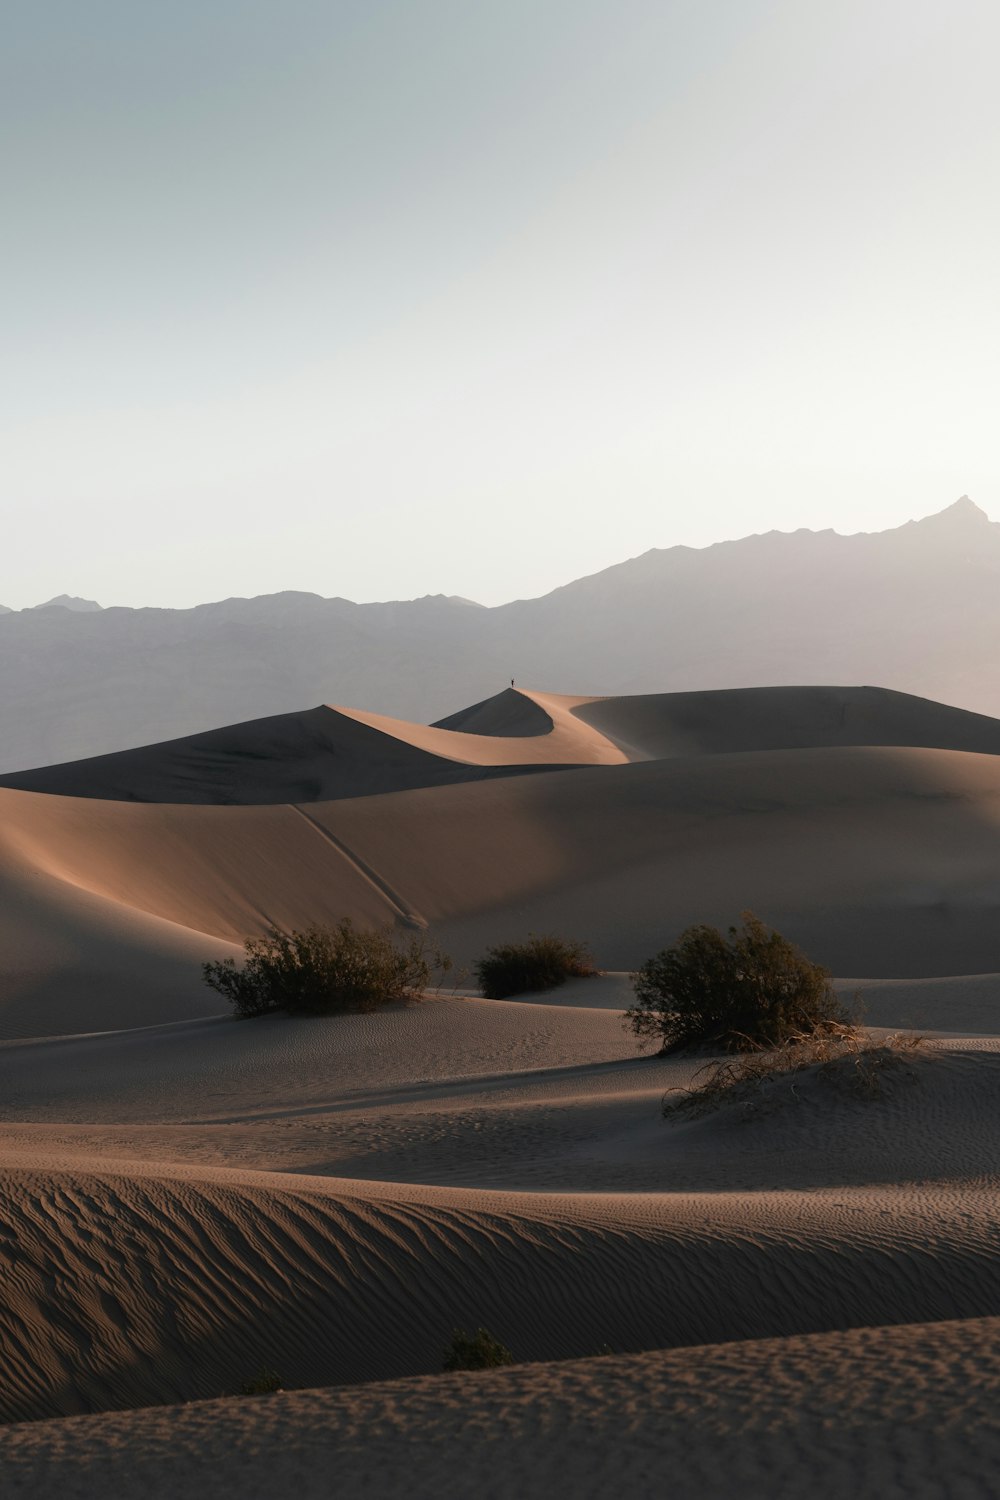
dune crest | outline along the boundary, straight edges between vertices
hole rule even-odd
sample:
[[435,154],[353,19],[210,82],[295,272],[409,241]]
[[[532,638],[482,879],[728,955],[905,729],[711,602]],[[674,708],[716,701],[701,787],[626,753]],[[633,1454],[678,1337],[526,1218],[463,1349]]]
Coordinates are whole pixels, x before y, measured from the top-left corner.
[[727,690],[609,698],[553,694],[509,688],[430,727],[335,705],[243,723],[133,750],[0,776],[0,787],[103,800],[228,805],[322,802],[557,769],[755,751],[864,746],[920,747],[1000,754],[1000,722],[986,717],[885,689],[800,687]]
[[331,705],[215,730],[174,741],[66,764],[0,776],[0,786],[67,796],[141,802],[240,805],[325,801],[537,771],[562,766],[622,763],[627,757],[604,734],[572,716],[570,709],[583,700],[508,692],[489,702],[496,729],[490,734],[416,724]]

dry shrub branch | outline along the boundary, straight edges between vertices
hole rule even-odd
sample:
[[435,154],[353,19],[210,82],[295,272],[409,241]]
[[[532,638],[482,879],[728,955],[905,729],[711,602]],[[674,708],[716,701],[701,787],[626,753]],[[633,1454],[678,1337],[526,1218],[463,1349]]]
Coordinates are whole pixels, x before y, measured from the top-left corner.
[[890,1076],[913,1078],[912,1057],[924,1044],[924,1037],[899,1033],[880,1039],[851,1024],[828,1024],[819,1030],[792,1034],[775,1048],[760,1048],[731,1059],[709,1063],[695,1075],[696,1085],[689,1089],[671,1089],[663,1096],[662,1107],[665,1118],[703,1116],[727,1104],[741,1104],[747,1116],[765,1113],[785,1102],[801,1102],[803,1097],[794,1084],[794,1076],[810,1073],[820,1085],[863,1099],[876,1099],[884,1093]]

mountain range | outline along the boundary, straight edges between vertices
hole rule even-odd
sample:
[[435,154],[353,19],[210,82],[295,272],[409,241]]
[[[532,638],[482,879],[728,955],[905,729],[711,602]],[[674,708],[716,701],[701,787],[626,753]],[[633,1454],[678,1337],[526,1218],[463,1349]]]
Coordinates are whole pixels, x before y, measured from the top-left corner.
[[880,533],[772,532],[706,547],[655,549],[538,597],[489,608],[440,594],[410,601],[365,604],[295,592],[228,600],[184,610],[105,608],[64,594],[40,609],[5,612],[0,619],[0,772],[95,756],[331,701],[427,723],[492,694],[511,681],[571,693],[616,695],[767,685],[872,683],[991,715],[1000,714],[1000,526],[965,496],[938,514]]

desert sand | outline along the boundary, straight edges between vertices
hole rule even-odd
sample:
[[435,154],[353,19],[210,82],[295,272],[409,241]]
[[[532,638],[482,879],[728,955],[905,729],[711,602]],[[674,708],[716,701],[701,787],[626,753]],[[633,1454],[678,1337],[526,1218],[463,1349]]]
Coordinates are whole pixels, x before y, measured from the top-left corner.
[[0,1480],[9,1494],[33,1494],[39,1479],[69,1500],[133,1491],[160,1500],[186,1493],[266,1499],[277,1491],[312,1498],[330,1495],[485,1495],[500,1500],[560,1494],[672,1495],[684,1500],[745,1494],[795,1500],[801,1497],[988,1496],[1000,1453],[995,1414],[1000,1385],[997,1349],[1000,1320],[990,1318],[844,1332],[526,1366],[468,1376],[444,1375],[235,1401],[220,1400],[9,1427],[0,1454]]
[[[490,943],[534,929],[583,935],[609,969],[630,969],[692,921],[728,922],[749,904],[838,974],[910,979],[993,972],[998,963],[994,915],[1000,894],[995,832],[1000,814],[1000,738],[993,721],[899,695],[863,690],[706,694],[598,701],[508,691],[467,715],[464,729],[429,728],[325,709],[326,750],[317,749],[311,727],[299,744],[295,786],[326,784],[328,800],[289,800],[288,739],[272,754],[274,721],[233,728],[215,774],[227,787],[224,805],[178,800],[177,744],[122,754],[121,775],[135,762],[141,785],[160,800],[129,800],[124,781],[107,796],[107,761],[52,770],[53,790],[0,785],[0,1036],[14,1037],[193,1018],[207,1012],[198,963],[269,927],[340,918],[429,929],[463,965]],[[689,754],[659,755],[678,735],[697,747]],[[414,765],[430,763],[430,784],[413,786]],[[393,789],[393,766],[402,766],[403,789]],[[843,743],[855,722],[862,744]],[[75,795],[92,771],[88,796]],[[232,804],[238,782],[248,800]],[[814,745],[805,744],[812,710]],[[734,749],[724,750],[727,720]],[[599,712],[603,728],[584,722]]]
[[[602,700],[508,691],[431,729],[331,708],[207,736],[44,773],[0,789],[0,1260],[1,1486],[10,1494],[401,1495],[679,1494],[986,1495],[997,1455],[1000,1093],[1000,724],[872,689],[789,690]],[[828,965],[876,1033],[917,1028],[928,1040],[874,1101],[804,1085],[778,1110],[750,1121],[736,1108],[681,1122],[661,1118],[664,1091],[690,1086],[706,1059],[643,1056],[623,1021],[632,970],[692,921],[730,922],[749,906]],[[515,1002],[483,1000],[465,973],[418,1003],[368,1016],[234,1021],[200,980],[199,965],[267,927],[343,917],[428,932],[467,966],[489,943],[550,929],[589,941],[604,974]],[[507,1370],[442,1376],[442,1354],[455,1326],[486,1326],[519,1360]],[[280,1374],[281,1394],[238,1396],[263,1367]]]

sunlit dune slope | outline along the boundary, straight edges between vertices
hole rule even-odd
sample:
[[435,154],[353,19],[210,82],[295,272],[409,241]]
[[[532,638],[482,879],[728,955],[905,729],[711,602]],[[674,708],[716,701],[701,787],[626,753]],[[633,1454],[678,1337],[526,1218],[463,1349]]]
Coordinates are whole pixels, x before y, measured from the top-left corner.
[[[64,872],[50,873],[47,857],[37,862],[11,846],[9,826],[0,838],[0,1036],[46,1035],[140,1025],[215,1013],[219,1004],[201,982],[201,962],[236,952],[231,943],[94,891]],[[157,853],[151,849],[146,856],[155,861]]]

